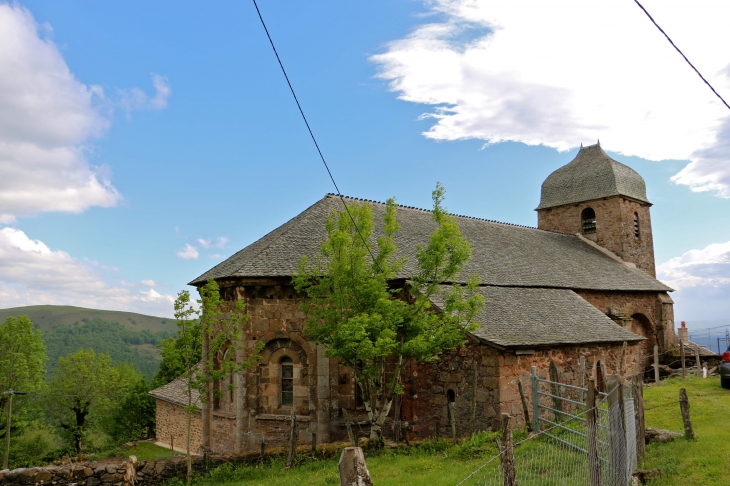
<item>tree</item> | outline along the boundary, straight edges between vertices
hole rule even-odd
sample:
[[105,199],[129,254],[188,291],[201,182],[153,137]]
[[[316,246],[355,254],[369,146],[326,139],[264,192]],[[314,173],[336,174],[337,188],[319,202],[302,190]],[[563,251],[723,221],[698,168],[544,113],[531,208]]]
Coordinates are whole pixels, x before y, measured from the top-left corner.
[[[220,399],[224,394],[221,384],[226,380],[249,369],[259,358],[258,353],[264,345],[260,343],[246,354],[246,345],[244,341],[244,329],[249,317],[245,310],[245,303],[241,300],[236,300],[228,312],[224,312],[225,304],[220,295],[220,290],[216,281],[211,277],[200,290],[200,323],[203,335],[207,336],[208,348],[204,353],[201,370],[196,376],[194,384],[201,393],[201,400],[205,401],[210,396],[215,400]],[[226,390],[233,390],[237,387],[230,379]]]
[[150,385],[145,376],[141,373],[131,364],[124,363],[116,366],[116,371],[120,378],[130,384],[124,387],[129,389],[129,393],[115,401],[117,405],[112,407],[111,411],[104,418],[104,429],[116,444],[154,437],[155,425],[155,415],[156,409],[154,397],[149,395]]
[[[473,276],[466,285],[453,284],[444,289],[444,282],[454,282],[471,254],[471,247],[461,234],[456,221],[443,206],[444,190],[440,183],[432,193],[435,229],[426,245],[419,245],[416,252],[416,269],[407,285],[399,286],[395,277],[401,274],[407,260],[398,257],[394,237],[399,228],[396,218],[396,205],[393,198],[387,201],[383,224],[383,232],[374,245],[370,244],[374,229],[372,209],[369,204],[349,203],[346,211],[332,213],[326,223],[327,237],[314,264],[310,266],[304,256],[293,279],[296,290],[306,292],[309,298],[301,307],[307,316],[306,333],[316,342],[327,346],[326,356],[339,358],[340,362],[351,368],[357,385],[361,391],[371,427],[371,440],[382,440],[381,431],[395,395],[403,393],[400,378],[402,368],[408,360],[433,361],[444,351],[458,347],[465,342],[465,332],[473,328],[472,320],[483,304],[483,297],[475,291],[479,281]],[[430,304],[435,297],[443,303],[439,311]]]
[[62,436],[72,443],[78,455],[83,451],[84,440],[92,425],[98,422],[113,409],[114,400],[124,398],[131,390],[133,382],[124,371],[124,367],[114,367],[110,357],[105,354],[96,354],[92,349],[86,350],[82,349],[66,357],[59,357],[58,367],[54,377],[49,384],[49,418],[59,429]]
[[202,341],[202,330],[200,334],[200,339],[196,339],[191,333],[195,325],[195,317],[198,313],[197,309],[192,305],[189,290],[180,291],[174,303],[174,313],[178,328],[178,340],[175,347],[170,346],[171,356],[177,359],[176,366],[183,371],[180,375],[185,378],[187,401],[184,411],[187,415],[186,434],[187,481],[190,485],[192,478],[192,460],[190,446],[191,440],[192,416],[199,411],[197,404],[193,401],[193,384],[196,368],[199,362],[199,355],[196,356],[196,344]]
[[[157,346],[160,349],[162,358],[157,372],[152,379],[152,388],[158,388],[172,381],[186,373],[186,352],[190,353],[189,360],[193,365],[198,363],[202,357],[202,330],[200,322],[191,315],[183,326],[178,319],[178,329],[177,336],[169,337]],[[188,304],[190,299],[188,292]]]
[[[175,315],[179,330],[179,336],[191,336],[191,331],[199,332],[207,344],[207,352],[202,353],[202,358],[196,354],[196,339],[192,338],[180,341],[179,350],[176,355],[179,359],[179,366],[186,380],[188,403],[185,410],[188,415],[187,427],[186,450],[188,463],[187,478],[189,484],[192,474],[192,465],[190,445],[192,415],[199,411],[198,407],[193,401],[193,389],[199,392],[200,400],[204,403],[211,396],[215,399],[221,398],[223,394],[220,384],[229,377],[245,372],[259,358],[257,354],[261,347],[250,349],[247,356],[243,339],[243,330],[248,318],[243,301],[236,301],[231,309],[225,312],[225,302],[221,299],[219,285],[211,278],[200,290],[201,299],[197,301],[198,307],[192,305],[188,291],[180,291],[175,302]],[[233,390],[236,386],[231,379],[228,390]]]
[[[0,424],[2,424],[2,438],[9,432],[7,428],[7,408],[10,397],[9,391],[35,392],[43,389],[46,360],[46,350],[40,331],[35,331],[33,324],[25,314],[17,317],[8,317],[4,322],[0,323],[0,410]],[[24,417],[28,411],[22,402],[16,401],[13,405],[12,429],[10,434],[20,431],[25,423]]]

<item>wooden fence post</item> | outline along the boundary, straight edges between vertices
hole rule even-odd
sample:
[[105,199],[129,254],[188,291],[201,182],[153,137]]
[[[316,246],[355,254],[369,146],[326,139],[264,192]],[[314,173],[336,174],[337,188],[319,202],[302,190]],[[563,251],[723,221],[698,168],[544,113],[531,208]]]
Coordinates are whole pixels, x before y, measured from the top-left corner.
[[682,375],[683,380],[686,376],[685,355],[685,351],[684,344],[680,338],[680,355],[681,357]]
[[610,458],[610,473],[609,484],[612,486],[622,486],[626,483],[627,475],[627,471],[626,438],[623,424],[622,405],[623,399],[622,388],[619,375],[614,374],[607,377],[607,383],[609,411],[609,436]]
[[291,429],[290,438],[289,451],[286,468],[290,468],[296,455],[297,451],[298,432],[297,429],[297,420],[296,415],[294,410],[292,410],[291,415]]
[[312,437],[311,442],[311,446],[313,457],[316,453],[317,447],[317,435],[316,433],[312,433],[311,435]]
[[588,448],[588,457],[590,477],[590,486],[601,486],[601,472],[598,451],[597,427],[596,392],[595,381],[592,377],[588,382],[587,390],[586,408]]
[[342,410],[345,421],[346,428],[350,442],[352,447],[357,447],[357,442],[353,433],[350,418],[348,413],[346,409],[342,407]]
[[533,428],[533,432],[539,433],[541,429],[540,424],[540,406],[539,387],[539,383],[535,366],[531,366],[531,388],[533,412],[532,418]]
[[504,486],[517,486],[512,433],[510,426],[510,415],[506,413],[501,413],[501,425],[502,439],[501,441],[497,440],[498,447],[500,451],[500,458],[503,470]]
[[625,340],[622,345],[622,347],[619,364],[619,375],[623,383],[625,376],[625,363],[627,348],[627,343]]
[[699,352],[699,346],[695,346],[694,350],[695,358],[696,362],[697,376],[702,376],[702,369]]
[[637,457],[640,459],[645,456],[645,423],[644,410],[643,387],[643,383],[641,377],[638,375],[634,377],[633,386],[633,391],[635,406],[636,439],[636,445]]
[[555,396],[552,398],[553,408],[558,412],[553,412],[556,423],[560,422],[564,417],[562,413],[558,413],[563,411],[562,402],[559,398],[555,398],[561,396],[561,390],[558,384],[559,382],[559,374],[556,366],[551,359],[549,367],[549,371],[551,384],[551,394]]
[[452,438],[454,443],[458,442],[457,441],[457,430],[456,411],[454,402],[449,402],[448,407],[450,418],[452,433]]
[[530,420],[529,411],[525,395],[523,389],[522,385],[521,380],[518,380],[518,388],[521,400],[523,411],[525,422],[528,432],[532,432],[532,424]]
[[373,484],[365,462],[364,454],[360,447],[345,447],[342,452],[339,462],[340,486],[372,486]]
[[690,413],[690,406],[685,388],[680,388],[679,394],[679,398],[682,417],[684,425],[685,433],[685,438],[689,440],[695,440],[695,436],[691,422]]
[[[579,361],[579,387],[585,388],[585,381],[586,361],[585,356],[581,354]],[[578,401],[583,402],[585,399],[585,393],[582,389],[579,393]]]
[[654,374],[655,384],[659,384],[660,380],[659,369],[659,358],[658,345],[654,345]]
[[265,451],[265,447],[266,445],[264,436],[262,434],[262,437],[260,449],[260,460],[262,464],[264,460]]

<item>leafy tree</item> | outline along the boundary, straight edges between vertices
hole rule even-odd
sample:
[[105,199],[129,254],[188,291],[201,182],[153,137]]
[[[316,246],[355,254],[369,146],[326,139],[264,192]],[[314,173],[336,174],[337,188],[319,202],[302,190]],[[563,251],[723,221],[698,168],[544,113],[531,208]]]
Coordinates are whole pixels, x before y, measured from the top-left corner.
[[116,366],[116,371],[123,380],[129,383],[129,391],[127,395],[120,398],[104,418],[104,429],[116,444],[130,441],[150,438],[154,436],[155,426],[155,399],[149,395],[150,385],[145,376],[138,371],[130,364],[121,364]]
[[[4,322],[0,323],[0,393],[7,393],[11,390],[26,392],[35,392],[43,389],[46,360],[46,350],[40,331],[35,331],[33,324],[25,314],[17,317],[8,317]],[[13,405],[12,430],[11,435],[20,433],[27,421],[29,411],[25,400],[16,400]],[[3,431],[0,437],[4,438],[7,431],[6,419],[7,415],[6,409],[10,395],[4,394],[0,396],[0,425]]]
[[[193,313],[183,326],[178,319],[178,336],[169,337],[157,345],[161,352],[162,359],[157,372],[152,379],[152,388],[158,388],[170,382],[186,373],[186,352],[190,352],[189,361],[196,365],[202,358],[202,328],[199,320],[193,318]],[[188,304],[190,299],[188,292]]]
[[[190,443],[192,415],[200,411],[192,399],[194,390],[199,392],[201,401],[205,402],[210,395],[219,399],[223,394],[220,384],[226,379],[251,367],[252,363],[258,359],[257,352],[262,348],[256,347],[247,353],[243,341],[243,330],[248,318],[243,301],[236,301],[231,309],[225,311],[225,302],[221,299],[219,285],[211,278],[200,290],[201,299],[197,301],[197,306],[192,305],[189,291],[181,291],[175,301],[175,314],[179,331],[177,341],[163,348],[163,357],[165,351],[169,351],[168,370],[182,370],[181,376],[186,377],[188,402],[185,410],[188,415],[186,449],[188,463],[187,478],[189,483],[192,476],[192,465]],[[199,354],[200,342],[194,333],[207,338],[207,352]],[[227,389],[234,389],[236,385],[231,382]]]
[[[225,304],[220,295],[220,290],[216,281],[212,277],[200,290],[201,298],[198,302],[200,306],[200,323],[203,334],[208,336],[208,350],[204,350],[201,370],[196,376],[194,385],[201,393],[201,400],[205,401],[211,395],[215,401],[223,396],[224,391],[220,385],[223,381],[250,368],[253,362],[258,361],[258,353],[262,348],[263,344],[259,343],[257,347],[245,353],[244,329],[249,317],[245,312],[245,303],[237,299],[230,310],[224,311]],[[235,389],[235,384],[231,381],[228,386],[227,391]]]
[[113,410],[115,401],[124,397],[132,390],[133,384],[125,365],[113,367],[110,355],[96,353],[91,349],[81,350],[66,357],[59,357],[56,374],[49,384],[50,390],[48,400],[49,418],[53,424],[57,426],[63,438],[72,443],[77,453],[81,454],[85,439],[91,427],[102,420],[104,416]]
[[[406,261],[398,257],[394,237],[399,228],[394,198],[387,201],[383,224],[382,236],[377,237],[375,246],[370,244],[374,231],[372,209],[369,204],[350,203],[346,211],[331,214],[326,223],[327,237],[314,264],[310,266],[304,256],[293,279],[296,290],[306,292],[310,299],[301,305],[308,318],[305,332],[317,342],[327,346],[326,356],[339,358],[342,363],[353,369],[354,378],[365,399],[364,403],[371,426],[371,440],[381,440],[381,431],[395,395],[402,393],[400,377],[403,365],[409,360],[434,361],[444,351],[458,347],[465,342],[465,332],[474,328],[473,318],[483,305],[483,297],[475,291],[479,281],[473,276],[466,285],[452,284],[442,291],[444,283],[454,282],[471,254],[471,247],[461,234],[456,221],[443,206],[444,190],[440,183],[432,193],[435,228],[427,244],[417,246],[415,271],[405,287],[399,287],[394,278],[401,274]],[[442,302],[440,311],[431,306],[432,298]]]

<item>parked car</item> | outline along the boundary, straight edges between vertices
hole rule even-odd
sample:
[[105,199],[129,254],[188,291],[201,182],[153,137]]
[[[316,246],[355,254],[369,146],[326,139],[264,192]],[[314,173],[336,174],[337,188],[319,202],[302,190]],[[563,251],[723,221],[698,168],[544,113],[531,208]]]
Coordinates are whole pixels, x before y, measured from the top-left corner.
[[721,385],[723,388],[730,389],[730,345],[727,350],[723,353],[720,368]]

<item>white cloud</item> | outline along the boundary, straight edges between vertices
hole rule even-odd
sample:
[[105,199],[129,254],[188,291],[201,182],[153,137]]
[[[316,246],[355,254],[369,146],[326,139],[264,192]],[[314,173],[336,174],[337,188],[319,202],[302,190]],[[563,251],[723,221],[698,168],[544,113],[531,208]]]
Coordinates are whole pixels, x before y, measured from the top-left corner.
[[163,109],[167,107],[167,100],[171,94],[171,89],[168,81],[166,77],[152,73],[151,76],[155,94],[153,97],[149,97],[145,92],[138,88],[117,89],[118,100],[114,103],[127,112],[137,109]]
[[[0,4],[0,121],[0,223],[12,223],[18,216],[28,216],[45,211],[81,212],[92,206],[110,207],[118,203],[121,197],[110,181],[108,167],[91,167],[87,158],[93,140],[103,135],[110,125],[109,117],[116,107],[163,109],[171,92],[165,77],[151,75],[156,94],[150,99],[139,89],[123,90],[119,100],[106,99],[102,87],[82,84],[71,72],[57,46],[50,40],[39,35],[39,31],[49,36],[53,31],[49,25],[39,26],[29,11],[16,3]],[[143,103],[125,105],[124,93],[133,91]]]
[[676,289],[680,289],[698,286],[712,286],[716,287],[730,284],[730,242],[711,244],[702,249],[693,249],[680,256],[671,259],[657,267],[657,273],[659,278],[666,283]]
[[688,320],[717,319],[725,319],[730,309],[730,242],[712,244],[702,249],[694,249],[657,266],[657,277],[678,291],[671,296],[675,301],[675,321]]
[[[434,106],[422,116],[436,121],[423,135],[438,140],[482,139],[489,143],[516,141],[532,145],[541,144],[563,150],[600,139],[608,149],[653,160],[686,159],[693,161],[673,179],[697,191],[712,190],[730,198],[730,114],[674,50],[633,2],[563,0],[558,2],[495,0],[432,0],[426,2],[436,16],[434,20],[416,27],[407,37],[388,43],[384,53],[370,57],[378,66],[378,74],[405,101]],[[730,52],[721,47],[730,44],[730,30],[726,26],[730,4],[721,0],[691,2],[647,0],[644,5],[717,89],[730,100]]]
[[149,287],[155,287],[159,285],[159,284],[154,281],[149,279],[145,279],[140,282],[141,285]]
[[162,316],[171,316],[173,309],[172,304],[174,300],[173,296],[160,294],[152,289],[146,292],[133,292],[123,284],[119,286],[109,285],[98,271],[60,250],[52,250],[41,241],[31,239],[22,231],[14,228],[7,227],[0,229],[0,301],[4,307],[47,304],[60,305],[71,305],[102,309],[131,311]]
[[193,246],[187,243],[184,248],[176,254],[178,257],[185,260],[192,259],[196,259],[199,257],[199,253],[197,249]]
[[220,237],[214,240],[207,240],[199,237],[196,241],[201,247],[206,249],[213,248],[225,248],[230,241],[227,237]]

